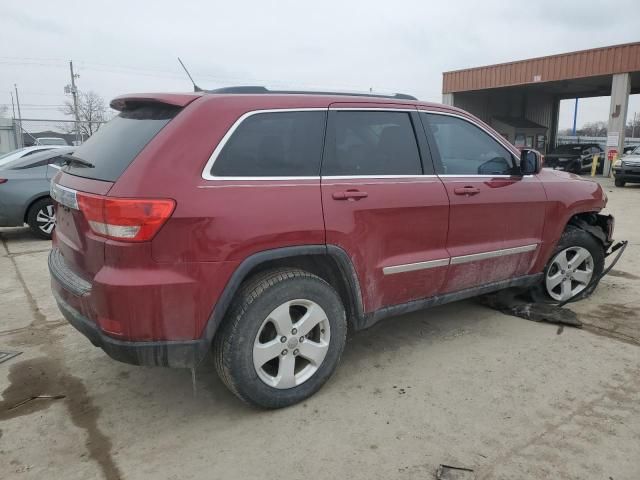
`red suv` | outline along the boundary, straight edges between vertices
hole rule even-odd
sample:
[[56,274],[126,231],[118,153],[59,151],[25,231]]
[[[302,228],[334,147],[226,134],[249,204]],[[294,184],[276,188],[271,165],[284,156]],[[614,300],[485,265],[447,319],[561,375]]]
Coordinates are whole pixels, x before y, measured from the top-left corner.
[[212,349],[217,370],[226,385],[242,400],[263,407],[281,407],[300,401],[317,391],[337,367],[348,329],[359,330],[387,317],[514,286],[530,288],[537,297],[560,302],[588,288],[603,269],[604,253],[611,243],[612,217],[597,214],[607,203],[600,185],[567,173],[542,169],[539,155],[532,151],[519,152],[486,124],[460,109],[418,101],[407,95],[383,96],[329,93],[275,92],[258,87],[185,94],[146,94],[121,96],[110,104],[121,113],[74,152],[52,183],[51,194],[57,204],[57,227],[49,261],[54,297],[67,320],[114,359],[135,364],[195,368]]

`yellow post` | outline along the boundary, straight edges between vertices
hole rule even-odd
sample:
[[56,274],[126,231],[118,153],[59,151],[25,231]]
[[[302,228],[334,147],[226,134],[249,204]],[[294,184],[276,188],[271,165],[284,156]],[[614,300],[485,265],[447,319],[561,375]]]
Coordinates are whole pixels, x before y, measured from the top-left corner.
[[615,176],[614,173],[613,165],[614,165],[618,158],[618,153],[616,152],[613,156],[612,161],[611,159],[609,175],[610,178]]
[[599,162],[599,155],[597,154],[593,156],[593,158],[591,171],[591,175],[593,178],[596,174],[596,172]]

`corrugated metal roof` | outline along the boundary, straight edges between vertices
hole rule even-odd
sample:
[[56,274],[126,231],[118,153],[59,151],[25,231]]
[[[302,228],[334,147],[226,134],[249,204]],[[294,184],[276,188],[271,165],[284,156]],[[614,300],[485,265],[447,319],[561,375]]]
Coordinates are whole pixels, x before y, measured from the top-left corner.
[[449,93],[548,82],[636,71],[640,71],[640,42],[605,47],[492,65],[447,72],[443,72],[443,93]]

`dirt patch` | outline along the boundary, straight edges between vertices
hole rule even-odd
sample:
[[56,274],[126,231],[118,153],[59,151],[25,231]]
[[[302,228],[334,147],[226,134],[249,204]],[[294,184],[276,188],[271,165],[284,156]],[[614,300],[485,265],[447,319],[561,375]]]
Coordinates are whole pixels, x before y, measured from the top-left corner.
[[596,306],[594,309],[579,315],[583,321],[585,329],[597,334],[614,338],[640,346],[640,337],[638,328],[640,325],[640,312],[637,306],[629,306],[622,304],[616,304],[606,303]]
[[593,310],[588,312],[586,316],[597,319],[610,321],[615,319],[622,320],[629,318],[638,318],[640,315],[638,308],[629,307],[623,304],[600,304]]
[[47,357],[40,357],[11,364],[8,378],[10,383],[3,393],[3,398],[0,402],[0,422],[6,420],[31,414],[47,408],[55,401],[63,402],[74,425],[86,431],[85,445],[91,458],[97,462],[107,480],[116,480],[123,477],[112,457],[112,445],[110,439],[100,431],[97,422],[100,411],[99,407],[95,406],[82,381],[78,378],[64,372],[57,360]]
[[[10,366],[8,378],[9,386],[4,390],[0,404],[0,422],[14,418],[29,415],[47,408],[54,402],[63,402],[74,425],[86,432],[85,446],[91,459],[97,463],[106,480],[120,480],[122,475],[112,456],[112,441],[98,428],[99,407],[95,405],[81,379],[69,374],[61,358],[58,341],[62,336],[58,328],[69,324],[65,321],[49,321],[39,308],[25,281],[13,257],[10,256],[19,282],[24,292],[32,317],[32,323],[27,327],[3,333],[9,344],[37,346],[41,348],[45,356],[17,362]],[[0,235],[1,240],[7,253],[9,253],[4,237]]]
[[635,275],[624,271],[612,269],[613,270],[609,271],[608,275],[615,277],[633,280],[640,280],[640,276]]

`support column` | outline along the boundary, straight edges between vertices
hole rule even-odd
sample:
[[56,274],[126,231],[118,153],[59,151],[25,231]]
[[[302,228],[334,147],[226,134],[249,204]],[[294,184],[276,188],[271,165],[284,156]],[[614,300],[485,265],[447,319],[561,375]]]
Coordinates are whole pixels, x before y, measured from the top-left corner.
[[558,96],[554,96],[552,100],[551,121],[549,127],[549,132],[547,144],[547,151],[553,150],[557,145],[557,139],[559,123],[560,100]]
[[[612,84],[610,108],[610,113],[608,121],[607,138],[607,156],[605,159],[603,175],[608,176],[611,170],[611,163],[608,159],[610,150],[615,150],[619,158],[622,154],[624,146],[626,120],[630,90],[630,73],[614,74],[612,80]],[[617,145],[610,145],[610,143],[617,143]]]
[[442,98],[442,103],[445,105],[454,106],[454,94],[452,93],[443,93]]

